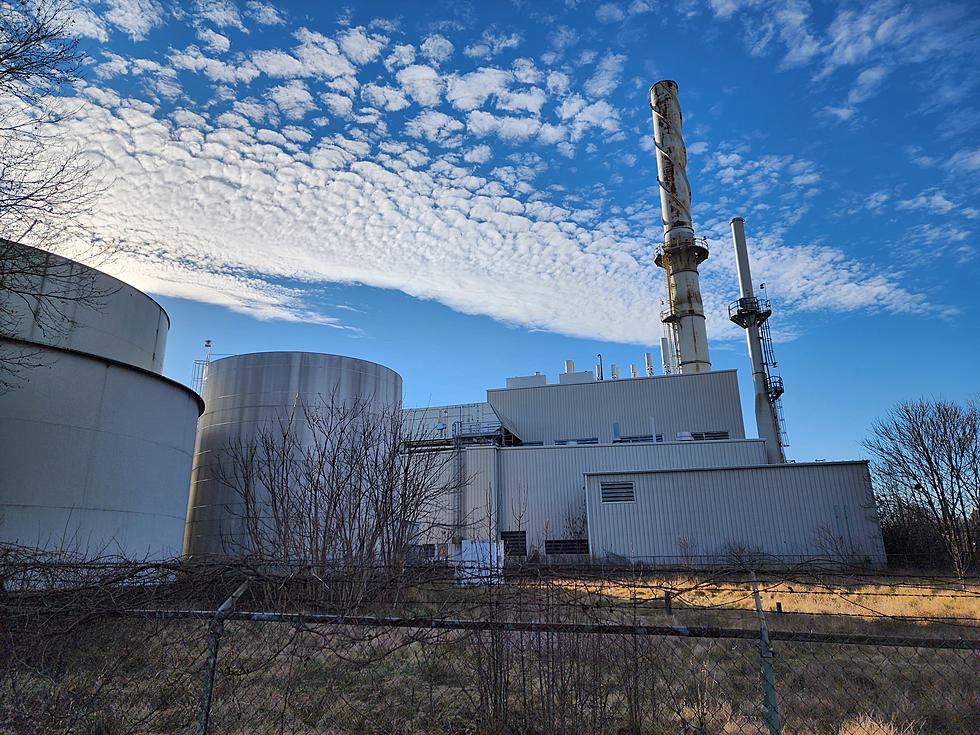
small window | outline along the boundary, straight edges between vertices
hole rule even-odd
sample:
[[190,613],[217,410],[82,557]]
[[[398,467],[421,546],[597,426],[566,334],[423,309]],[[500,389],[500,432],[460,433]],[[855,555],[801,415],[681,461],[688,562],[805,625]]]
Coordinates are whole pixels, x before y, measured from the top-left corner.
[[589,551],[588,539],[550,539],[545,541],[545,553],[548,555],[587,555]]
[[505,556],[527,556],[526,531],[521,531],[502,531],[500,534]]
[[634,483],[631,481],[616,481],[612,482],[600,482],[601,503],[630,503],[635,502],[635,494]]

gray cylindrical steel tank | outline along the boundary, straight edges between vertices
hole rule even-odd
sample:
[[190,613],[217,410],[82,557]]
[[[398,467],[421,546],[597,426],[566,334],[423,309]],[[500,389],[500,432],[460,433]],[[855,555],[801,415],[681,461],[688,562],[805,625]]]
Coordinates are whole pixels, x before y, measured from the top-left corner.
[[209,364],[203,389],[206,410],[200,419],[189,495],[183,554],[194,557],[240,553],[245,543],[240,495],[219,477],[216,467],[228,458],[229,447],[254,445],[262,431],[274,426],[298,407],[315,405],[320,401],[339,404],[356,399],[379,409],[400,410],[402,395],[402,378],[395,371],[373,362],[339,355],[299,352],[264,352],[223,358]]
[[[61,293],[98,293],[95,306],[68,299],[58,308],[65,327],[51,330],[49,321],[39,325],[30,308],[0,292],[0,307],[13,315],[0,338],[0,351],[35,355],[36,366],[21,371],[11,390],[0,396],[0,541],[95,556],[122,555],[131,558],[172,558],[180,552],[197,419],[204,407],[199,396],[184,386],[160,375],[169,320],[163,309],[145,294],[96,270],[52,255],[48,261],[55,274],[42,288],[55,280]],[[2,240],[5,260],[24,256],[37,266],[40,251]]]
[[[48,252],[0,239],[5,259],[10,252],[26,261],[25,274],[17,285],[25,294],[24,299],[0,292],[0,307],[9,314],[5,337],[92,354],[158,373],[162,373],[167,335],[170,327],[169,316],[155,300],[133,287],[98,270]],[[39,310],[37,294],[44,294],[56,308],[44,318],[36,318]]]

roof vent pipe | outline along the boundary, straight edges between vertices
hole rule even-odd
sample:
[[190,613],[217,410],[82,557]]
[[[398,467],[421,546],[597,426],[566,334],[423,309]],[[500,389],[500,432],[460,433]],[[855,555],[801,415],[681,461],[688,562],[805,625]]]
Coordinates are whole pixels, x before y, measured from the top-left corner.
[[633,378],[637,378],[638,376],[638,372],[635,364],[630,364],[629,368],[630,370],[630,377]]
[[601,352],[597,354],[598,359],[598,363],[596,367],[596,376],[598,381],[604,381],[603,370],[603,365]]
[[610,371],[611,379],[618,380],[620,376],[619,370],[616,364],[611,364]]
[[567,359],[564,362],[564,371],[566,374],[570,374],[574,372],[574,364],[573,360]]
[[647,376],[654,376],[654,370],[652,353],[646,352],[644,355],[644,359],[645,371]]

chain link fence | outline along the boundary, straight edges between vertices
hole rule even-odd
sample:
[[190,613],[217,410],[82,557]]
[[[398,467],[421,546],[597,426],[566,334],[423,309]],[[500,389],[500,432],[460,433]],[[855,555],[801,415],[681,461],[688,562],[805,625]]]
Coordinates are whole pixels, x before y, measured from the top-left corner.
[[[974,585],[892,581],[887,587],[909,598],[914,620],[891,614],[888,620],[840,619],[818,614],[779,614],[743,571],[710,576],[523,570],[488,585],[464,586],[439,571],[370,575],[370,585],[349,570],[331,577],[240,568],[193,574],[178,567],[109,572],[61,573],[61,584],[4,585],[0,733],[521,733],[738,733],[877,734],[976,733],[978,628],[960,612],[977,602]],[[691,605],[693,591],[747,594],[746,607]],[[758,588],[771,594],[775,584],[801,589],[801,577],[785,573],[760,580]],[[933,612],[955,613],[924,622],[923,598],[945,594],[952,599]],[[806,589],[819,600],[830,585],[826,575]]]

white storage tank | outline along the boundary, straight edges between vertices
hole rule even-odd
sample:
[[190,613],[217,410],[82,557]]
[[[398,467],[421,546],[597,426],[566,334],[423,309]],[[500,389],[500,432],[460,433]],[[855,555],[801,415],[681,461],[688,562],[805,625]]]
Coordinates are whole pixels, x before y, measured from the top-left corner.
[[184,556],[231,555],[245,553],[248,535],[244,527],[241,493],[226,480],[237,463],[232,456],[233,447],[256,447],[263,432],[276,427],[291,415],[296,416],[301,436],[303,406],[342,405],[357,401],[374,410],[400,416],[403,379],[393,370],[370,361],[337,355],[301,352],[262,352],[223,358],[208,364],[203,390],[206,409],[200,419],[191,482],[184,542]]
[[0,293],[0,308],[5,312],[0,351],[34,353],[36,365],[22,370],[9,391],[0,395],[0,541],[96,556],[121,555],[131,558],[169,558],[179,555],[197,418],[203,409],[201,398],[188,388],[160,375],[169,320],[164,310],[147,295],[93,268],[8,241],[0,241],[5,260],[24,258],[39,275],[29,288],[66,297],[58,301],[57,320],[36,317],[37,301],[24,302],[7,291]]

